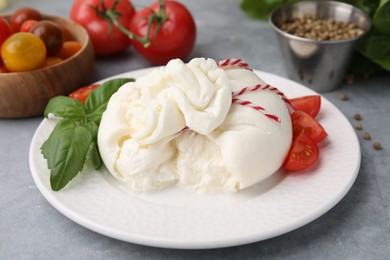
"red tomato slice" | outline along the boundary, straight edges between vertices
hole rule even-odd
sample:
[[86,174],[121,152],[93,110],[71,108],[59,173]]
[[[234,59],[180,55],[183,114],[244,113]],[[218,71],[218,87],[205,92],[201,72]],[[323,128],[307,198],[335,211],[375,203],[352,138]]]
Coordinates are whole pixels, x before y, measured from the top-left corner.
[[305,112],[297,110],[291,115],[291,116],[293,131],[293,136],[294,138],[298,137],[301,133],[303,133],[313,141],[315,142],[319,142],[323,140],[327,135],[327,134],[323,127],[311,116]]
[[82,87],[73,92],[69,94],[69,97],[80,101],[80,102],[84,104],[85,101],[89,94],[95,89],[101,85],[97,84],[93,84],[88,86]]
[[287,170],[294,171],[302,170],[307,168],[311,166],[318,160],[319,156],[319,149],[316,143],[314,142],[302,132],[293,142],[290,149],[289,153],[282,167]]
[[320,110],[321,104],[321,96],[317,95],[308,95],[310,96],[306,96],[290,99],[291,104],[295,110],[298,110],[303,111],[310,115],[314,118],[316,117]]

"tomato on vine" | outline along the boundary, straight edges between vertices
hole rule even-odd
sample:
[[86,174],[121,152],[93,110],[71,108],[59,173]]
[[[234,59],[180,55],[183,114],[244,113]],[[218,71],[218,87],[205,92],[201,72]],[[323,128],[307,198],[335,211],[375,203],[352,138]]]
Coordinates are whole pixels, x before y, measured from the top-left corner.
[[129,0],[75,0],[70,13],[71,19],[82,25],[87,31],[90,37],[94,47],[95,53],[98,56],[104,56],[119,53],[125,51],[130,44],[129,38],[109,21],[105,19],[105,13],[108,11],[115,18],[116,22],[123,26],[127,26],[129,24],[130,20],[135,13],[135,10],[132,4]]
[[183,59],[188,56],[194,47],[196,36],[196,26],[192,15],[184,5],[176,1],[161,1],[153,4],[137,13],[132,19],[129,26],[129,30],[136,35],[140,37],[147,37],[150,41],[149,45],[145,46],[140,42],[133,38],[132,41],[134,48],[146,59],[156,65],[161,65],[166,64],[170,59],[177,58]]
[[184,5],[176,1],[166,0],[159,0],[146,8],[136,13],[128,25],[124,26],[119,19],[115,8],[110,9],[96,10],[99,16],[108,21],[123,33],[129,37],[137,52],[150,62],[156,65],[166,64],[170,60],[174,58],[184,59],[192,50],[194,46],[196,37],[196,26],[192,15]]

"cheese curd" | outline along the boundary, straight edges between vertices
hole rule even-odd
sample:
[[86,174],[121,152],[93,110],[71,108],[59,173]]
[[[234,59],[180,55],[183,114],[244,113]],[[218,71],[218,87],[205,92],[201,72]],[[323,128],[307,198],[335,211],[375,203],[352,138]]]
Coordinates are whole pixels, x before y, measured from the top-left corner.
[[212,59],[196,58],[186,64],[179,60],[172,60],[165,66],[122,86],[111,98],[101,120],[98,136],[99,151],[108,170],[117,178],[128,183],[132,190],[145,191],[162,188],[174,184],[189,190],[200,192],[234,191],[248,187],[268,177],[280,167],[291,145],[292,133],[290,117],[285,103],[275,92],[267,90],[250,91],[240,95],[241,99],[262,107],[280,118],[280,122],[272,120],[260,112],[248,106],[232,103],[232,92],[239,91],[245,86],[252,86],[258,84],[265,84],[255,73],[247,69],[231,67],[225,70],[218,67],[217,63]]

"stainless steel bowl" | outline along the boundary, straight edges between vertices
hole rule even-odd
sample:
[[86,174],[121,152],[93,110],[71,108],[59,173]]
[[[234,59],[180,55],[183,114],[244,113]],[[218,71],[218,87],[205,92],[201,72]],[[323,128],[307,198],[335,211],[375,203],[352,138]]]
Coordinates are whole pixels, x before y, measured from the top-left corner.
[[[284,5],[272,12],[269,21],[277,35],[282,54],[285,59],[285,64],[289,78],[301,83],[318,92],[324,92],[333,90],[340,86],[343,80],[355,42],[367,32],[371,26],[371,20],[363,11],[351,5],[334,1],[303,1]],[[365,31],[363,34],[357,37],[346,40],[340,40],[318,41],[300,37],[287,33],[279,28],[280,24],[288,20],[305,17],[303,16],[308,15],[321,19],[327,19],[331,18],[337,21],[349,22],[355,24]]]

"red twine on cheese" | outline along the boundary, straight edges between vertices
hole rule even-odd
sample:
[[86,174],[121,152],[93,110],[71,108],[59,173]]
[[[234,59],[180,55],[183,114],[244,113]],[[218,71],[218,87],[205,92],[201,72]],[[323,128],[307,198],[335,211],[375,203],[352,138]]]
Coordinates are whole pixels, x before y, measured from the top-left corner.
[[226,59],[219,62],[218,61],[218,66],[221,68],[225,69],[236,68],[241,68],[246,69],[252,71],[253,71],[246,62],[240,59]]
[[[254,104],[249,101],[245,101],[241,100],[237,97],[247,92],[255,91],[260,89],[263,90],[268,90],[276,93],[286,104],[289,111],[292,112],[294,110],[288,98],[284,94],[284,93],[279,90],[275,87],[273,87],[267,84],[265,85],[258,84],[251,87],[243,87],[240,91],[232,92],[232,103],[250,107],[262,113],[267,117],[271,119],[280,123],[281,121],[279,117],[271,113],[262,107]],[[218,66],[223,69],[238,68],[249,69],[247,70],[253,71],[246,62],[240,59],[226,59],[218,62]]]
[[[240,105],[247,106],[260,112],[269,118],[279,123],[281,122],[281,119],[277,116],[268,111],[264,108],[255,104],[250,101],[241,100],[237,97],[242,95],[247,92],[250,92],[260,90],[268,90],[274,92],[285,102],[288,109],[290,113],[294,112],[294,108],[293,108],[289,99],[280,90],[275,87],[268,85],[257,84],[257,85],[250,87],[243,87],[240,91],[232,92],[232,103]],[[226,70],[234,68],[240,68],[249,70],[253,71],[246,62],[240,59],[226,59],[218,62],[218,67],[222,68],[222,69]],[[185,131],[190,130],[189,126],[185,126],[181,131]]]

